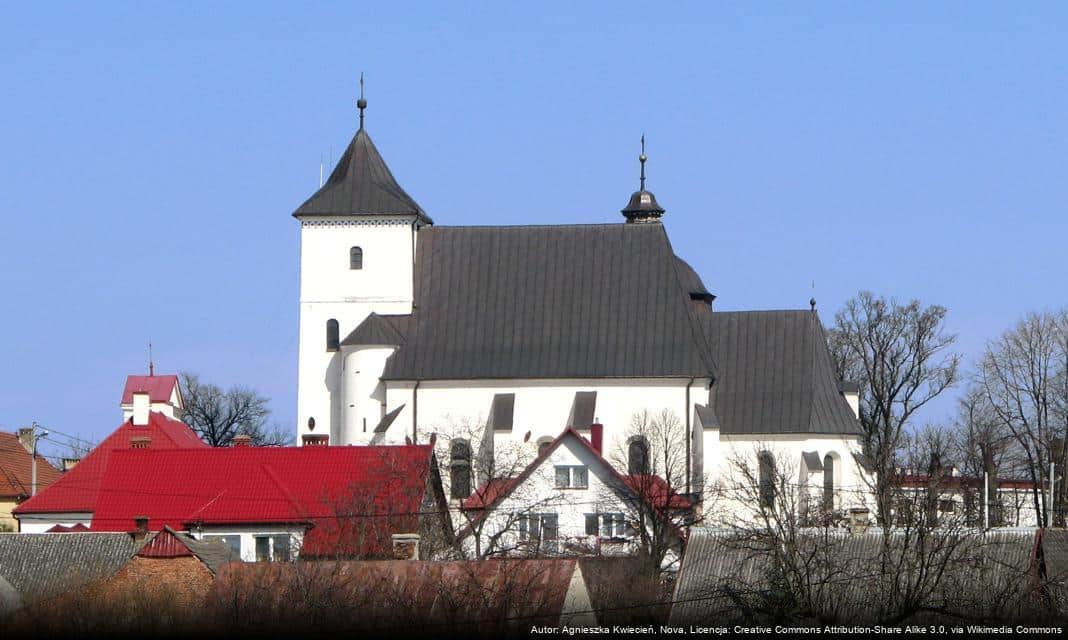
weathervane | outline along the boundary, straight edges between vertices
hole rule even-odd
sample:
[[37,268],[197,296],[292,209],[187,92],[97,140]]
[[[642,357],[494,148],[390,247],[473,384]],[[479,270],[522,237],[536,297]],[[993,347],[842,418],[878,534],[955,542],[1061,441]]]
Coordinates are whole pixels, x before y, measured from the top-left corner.
[[364,96],[364,79],[363,74],[361,71],[360,80],[360,97],[357,101],[357,106],[359,110],[360,126],[360,130],[364,130],[364,111],[367,106],[367,102]]

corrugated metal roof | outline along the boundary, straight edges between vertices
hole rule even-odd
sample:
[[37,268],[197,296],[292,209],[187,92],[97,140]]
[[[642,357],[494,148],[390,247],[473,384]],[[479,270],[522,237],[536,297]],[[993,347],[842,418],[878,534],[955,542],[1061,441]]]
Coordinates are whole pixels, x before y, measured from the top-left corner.
[[172,394],[179,385],[178,376],[171,374],[169,375],[128,375],[121,399],[122,404],[132,404],[134,392],[147,392],[151,403],[165,403],[169,401]]
[[27,604],[62,593],[97,580],[109,577],[125,564],[139,545],[128,533],[73,533],[22,533],[0,534],[0,573],[21,596],[22,601]]
[[837,378],[819,318],[814,311],[743,311],[709,313],[705,316],[713,354],[720,374],[711,391],[711,404],[720,422],[722,432],[728,434],[802,433],[859,434],[859,425],[846,401],[838,391]]
[[416,202],[399,185],[369,136],[364,129],[359,129],[324,185],[294,212],[294,217],[315,216],[406,215],[414,215],[429,223],[430,219]]
[[403,345],[387,362],[384,380],[504,378],[673,377],[712,377],[715,368],[691,301],[678,272],[677,262],[662,224],[617,224],[513,227],[432,227],[421,230],[418,237],[414,314]]
[[404,338],[387,316],[383,316],[372,312],[341,342],[341,346],[394,346],[403,344]]
[[567,427],[572,427],[578,429],[587,429],[594,423],[596,411],[597,391],[579,391],[575,393],[568,421]]

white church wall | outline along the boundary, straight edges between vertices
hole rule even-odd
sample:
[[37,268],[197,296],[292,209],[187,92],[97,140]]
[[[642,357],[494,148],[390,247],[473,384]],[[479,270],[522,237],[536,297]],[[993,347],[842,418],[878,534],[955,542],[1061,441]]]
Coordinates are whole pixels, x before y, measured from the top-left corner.
[[[874,515],[874,503],[871,491],[871,478],[855,460],[853,453],[861,450],[856,436],[805,434],[720,434],[720,455],[716,457],[719,465],[718,473],[709,478],[717,490],[706,492],[705,510],[716,523],[727,525],[752,516],[753,506],[742,502],[744,492],[737,488],[747,484],[736,467],[737,462],[745,462],[756,476],[758,467],[758,452],[769,451],[774,457],[777,465],[781,465],[777,472],[796,485],[798,496],[807,493],[812,501],[822,494],[822,473],[807,475],[801,453],[815,451],[822,462],[826,454],[832,454],[836,459],[835,478],[836,508],[841,511],[857,508],[866,508]],[[706,466],[709,460],[706,449]]]
[[[336,218],[303,220],[301,226],[301,285],[298,381],[298,444],[305,433],[330,434],[332,444],[341,442],[341,355],[327,350],[326,335],[327,320],[338,320],[341,341],[372,312],[383,314],[408,314],[412,311],[414,246],[415,238],[410,217],[348,219]],[[350,248],[359,246],[363,252],[362,269],[350,269]],[[316,427],[313,432],[308,429],[308,418],[315,418]]]
[[[508,433],[513,441],[521,441],[529,430],[531,447],[540,438],[557,436],[566,428],[576,391],[597,391],[595,416],[604,426],[604,453],[609,458],[619,453],[625,444],[633,416],[640,411],[658,412],[664,409],[672,410],[684,426],[687,414],[692,418],[694,405],[708,403],[708,380],[697,379],[690,388],[689,406],[686,402],[686,389],[689,379],[575,379],[571,380],[496,380],[424,381],[419,384],[417,401],[420,441],[426,441],[430,433],[453,434],[460,431],[482,436],[494,395],[498,393],[514,393],[513,429]],[[386,441],[400,444],[412,431],[414,384],[389,382],[386,389],[387,411],[405,403],[405,408],[390,428]]]
[[379,392],[380,383],[379,378],[388,358],[396,349],[389,347],[359,347],[357,348],[345,348],[341,373],[342,379],[342,428],[338,442],[345,444],[369,444],[375,427],[384,415],[384,399]]

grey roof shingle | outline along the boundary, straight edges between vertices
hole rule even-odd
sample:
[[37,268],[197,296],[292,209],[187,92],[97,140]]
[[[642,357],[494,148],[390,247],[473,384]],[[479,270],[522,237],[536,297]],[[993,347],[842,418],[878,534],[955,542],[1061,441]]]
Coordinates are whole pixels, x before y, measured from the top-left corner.
[[660,224],[616,224],[508,227],[428,227],[419,231],[415,288],[415,309],[402,346],[388,361],[383,378],[389,380],[506,378],[672,377],[714,377],[714,364],[666,233]]
[[792,433],[858,434],[859,425],[846,401],[839,392],[837,378],[819,318],[814,311],[742,311],[709,313],[705,315],[707,332],[719,375],[711,390],[711,404],[720,422],[723,433],[751,434]]
[[404,340],[402,333],[397,327],[405,323],[408,316],[385,316],[371,312],[340,344],[344,346],[393,346],[403,344]]
[[18,592],[26,604],[57,595],[86,584],[111,576],[128,561],[140,545],[128,533],[88,533],[22,533],[0,534],[0,573]]
[[415,215],[428,224],[432,222],[418,204],[400,187],[369,136],[364,129],[359,129],[324,185],[294,212],[294,217],[315,216],[406,215]]

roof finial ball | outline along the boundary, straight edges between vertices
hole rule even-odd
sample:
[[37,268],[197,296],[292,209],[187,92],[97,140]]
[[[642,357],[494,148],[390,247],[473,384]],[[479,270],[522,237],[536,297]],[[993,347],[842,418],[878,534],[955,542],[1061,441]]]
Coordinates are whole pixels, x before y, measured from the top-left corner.
[[364,111],[367,106],[367,102],[364,96],[364,79],[363,74],[361,71],[360,80],[360,97],[356,102],[359,112],[360,125],[358,129],[363,130],[364,128]]
[[646,177],[645,172],[645,166],[647,158],[645,151],[645,136],[641,135],[641,152],[639,156],[640,168],[640,190],[633,193],[627,205],[622,211],[628,223],[639,223],[658,222],[665,211],[657,202],[654,195],[645,188]]
[[817,302],[815,298],[811,297],[809,302],[811,310],[815,312]]

